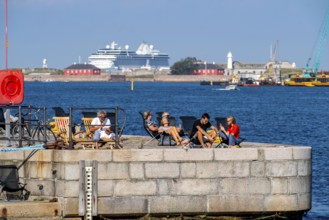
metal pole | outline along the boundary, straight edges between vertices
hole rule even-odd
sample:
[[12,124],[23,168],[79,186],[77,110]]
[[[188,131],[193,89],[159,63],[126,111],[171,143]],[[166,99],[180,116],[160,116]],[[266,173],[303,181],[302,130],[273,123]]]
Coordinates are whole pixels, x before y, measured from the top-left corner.
[[21,111],[21,106],[19,106],[18,123],[19,127],[18,125],[19,139],[19,147],[22,147],[22,130],[23,132],[22,127],[22,119],[21,121],[22,115]]
[[72,136],[72,107],[69,107],[69,127],[68,125],[69,133],[69,148],[72,149],[73,149],[73,146],[72,139],[73,141]]
[[6,19],[5,17],[6,21],[5,34],[5,41],[7,42],[5,42],[6,56],[5,54],[6,58],[6,61],[5,66],[6,64],[6,69],[8,69],[8,0],[6,0],[5,3],[5,13]]
[[115,139],[116,147],[120,146],[119,141],[120,141],[120,137],[118,135],[118,107],[115,107],[115,133],[116,137]]
[[44,131],[44,135],[43,140],[46,145],[47,142],[47,132],[46,127],[47,129],[46,118],[46,107],[43,107],[43,124],[42,128]]
[[6,145],[8,148],[11,144],[10,139],[10,107],[8,106],[6,106],[5,117],[5,123],[6,139]]

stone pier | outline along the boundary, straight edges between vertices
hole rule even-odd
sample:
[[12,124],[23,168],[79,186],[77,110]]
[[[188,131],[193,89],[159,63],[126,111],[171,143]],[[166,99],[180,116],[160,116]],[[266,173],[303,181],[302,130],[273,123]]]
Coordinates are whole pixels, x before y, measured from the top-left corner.
[[[187,150],[174,148],[105,150],[46,150],[38,151],[20,170],[21,181],[27,183],[27,189],[32,192],[28,203],[34,204],[34,200],[42,198],[46,201],[55,198],[56,211],[51,211],[53,218],[57,217],[78,218],[81,204],[81,161],[88,162],[94,160],[97,166],[93,174],[97,177],[95,181],[96,199],[93,208],[97,216],[115,217],[170,216],[182,215],[191,216],[199,215],[218,216],[267,216],[272,215],[291,216],[301,219],[302,214],[311,209],[311,188],[312,172],[311,147],[301,146],[285,146],[272,144],[252,143],[244,143],[241,149],[191,149]],[[31,152],[16,151],[16,152],[1,153],[0,164],[20,164]],[[11,202],[0,201],[0,209],[6,208]],[[12,216],[19,215],[12,212]],[[43,189],[38,189],[41,184]],[[34,216],[39,218],[43,216]]]

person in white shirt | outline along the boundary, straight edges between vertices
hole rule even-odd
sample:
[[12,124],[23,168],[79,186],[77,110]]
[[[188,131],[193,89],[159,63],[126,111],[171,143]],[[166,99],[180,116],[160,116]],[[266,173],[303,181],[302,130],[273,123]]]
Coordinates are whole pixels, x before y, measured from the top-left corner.
[[[111,123],[109,119],[109,118],[106,117],[106,113],[104,110],[100,110],[97,114],[97,117],[94,118],[91,123],[90,131],[93,132],[94,132],[94,136],[93,140],[96,141],[96,149],[98,149],[98,145],[97,141],[99,141],[101,137],[101,134],[106,132],[111,134]],[[103,135],[104,137],[104,134]]]

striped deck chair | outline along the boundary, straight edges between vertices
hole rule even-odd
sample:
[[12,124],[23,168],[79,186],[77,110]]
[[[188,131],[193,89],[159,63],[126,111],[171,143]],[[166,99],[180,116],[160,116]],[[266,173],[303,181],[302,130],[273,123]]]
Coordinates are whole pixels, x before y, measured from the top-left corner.
[[[65,145],[69,145],[69,141],[70,135],[69,131],[70,131],[69,121],[69,117],[53,117],[55,123],[57,128],[57,130],[56,134],[58,138],[62,139]],[[73,145],[80,143],[84,150],[87,147],[92,147],[90,148],[94,149],[94,144],[88,140],[91,140],[84,136],[83,134],[81,138],[76,137],[76,135],[80,134],[84,131],[80,131],[72,135],[72,141]]]

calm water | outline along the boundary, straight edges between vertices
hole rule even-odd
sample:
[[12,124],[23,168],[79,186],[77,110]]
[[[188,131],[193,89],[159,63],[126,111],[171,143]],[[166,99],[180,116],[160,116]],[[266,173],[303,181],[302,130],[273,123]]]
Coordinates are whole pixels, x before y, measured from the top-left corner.
[[[260,142],[313,146],[313,188],[312,209],[304,219],[316,219],[329,218],[329,175],[328,171],[329,163],[329,141],[328,137],[329,129],[329,88],[307,87],[240,87],[238,91],[225,91],[215,90],[219,87],[201,86],[197,83],[169,83],[135,82],[135,90],[130,92],[130,83],[126,82],[122,83],[67,83],[55,82],[47,83],[34,82],[25,84],[25,94],[24,105],[43,106],[50,108],[56,106],[62,106],[67,112],[67,107],[110,107],[119,106],[126,110],[128,122],[124,134],[147,135],[142,127],[141,117],[137,112],[146,110],[159,111],[169,111],[173,116],[192,115],[200,117],[203,112],[208,112],[212,118],[217,117],[224,117],[231,114],[235,116],[241,129],[241,135],[246,138],[248,142]],[[49,116],[53,115],[53,111],[49,110]],[[81,118],[80,114],[75,118]]]

